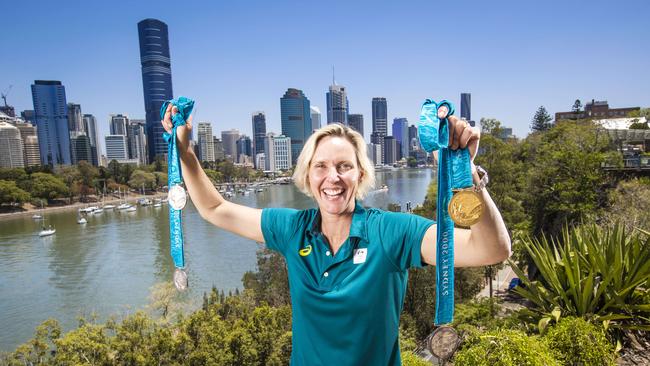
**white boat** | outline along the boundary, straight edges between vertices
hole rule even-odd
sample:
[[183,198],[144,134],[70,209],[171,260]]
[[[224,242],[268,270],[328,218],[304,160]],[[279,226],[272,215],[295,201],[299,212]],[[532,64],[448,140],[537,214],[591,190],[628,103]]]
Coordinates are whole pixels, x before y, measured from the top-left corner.
[[156,208],[160,208],[162,205],[162,203],[161,202],[157,202],[152,206]]
[[103,208],[98,208],[94,210],[93,209],[92,214],[101,214],[105,211],[104,210]]
[[42,215],[36,214],[35,213],[32,217],[32,219],[36,220],[40,220],[43,219]]
[[128,212],[135,212],[137,210],[135,206],[131,206],[124,211]]
[[51,235],[55,234],[56,230],[51,227],[47,228],[43,228],[39,233],[39,237],[51,236]]
[[80,217],[77,221],[78,224],[86,224],[87,222],[87,221],[84,217]]
[[125,210],[130,208],[131,206],[131,205],[127,203],[123,203],[118,206],[117,207],[118,210]]
[[257,192],[262,192],[265,190],[261,188],[259,188],[258,187]]
[[106,210],[111,209],[113,209],[117,206],[110,204],[109,205],[105,205],[103,208]]

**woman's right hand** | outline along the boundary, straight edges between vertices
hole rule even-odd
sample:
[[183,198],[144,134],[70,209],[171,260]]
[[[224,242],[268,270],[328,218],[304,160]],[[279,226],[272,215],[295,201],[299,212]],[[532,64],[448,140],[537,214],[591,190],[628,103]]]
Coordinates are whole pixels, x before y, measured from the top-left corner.
[[[180,126],[176,129],[177,135],[177,146],[180,153],[191,152],[190,143],[192,124],[193,115],[189,115],[191,116],[186,120],[186,125]],[[161,121],[162,125],[167,132],[171,133],[173,127],[172,116],[178,113],[178,108],[170,103],[167,107],[163,120]]]

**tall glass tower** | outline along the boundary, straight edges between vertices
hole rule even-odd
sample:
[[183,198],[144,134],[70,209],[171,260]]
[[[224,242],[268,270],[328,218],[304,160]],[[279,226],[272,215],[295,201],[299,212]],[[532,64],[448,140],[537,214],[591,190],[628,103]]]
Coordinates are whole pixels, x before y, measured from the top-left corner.
[[329,87],[329,92],[326,93],[327,111],[327,124],[338,123],[348,126],[348,120],[349,102],[347,96],[346,88],[343,86],[335,83]]
[[471,121],[471,94],[469,93],[461,93],[461,117],[465,119],[467,121]]
[[68,165],[72,164],[71,150],[70,145],[70,137],[68,125],[68,115],[65,88],[59,81],[36,80],[31,86],[35,116],[35,120],[37,128],[40,152],[41,164],[52,166],[59,165]]
[[153,162],[156,156],[167,154],[167,145],[162,136],[164,131],[160,121],[160,109],[164,101],[168,100],[173,98],[172,82],[170,62],[170,55],[167,25],[158,19],[144,19],[138,23],[138,27],[144,98],[144,102],[146,114],[146,129],[148,153],[149,157],[148,161]]
[[388,125],[387,120],[387,102],[385,97],[376,97],[372,99],[372,127],[371,142],[375,144],[381,145],[382,158],[385,162],[385,146],[384,137],[387,136]]
[[289,88],[281,99],[281,126],[282,134],[290,138],[291,142],[291,163],[294,165],[306,141],[312,133],[312,127],[310,111],[310,102],[300,89]]
[[253,145],[253,157],[260,153],[264,153],[264,139],[266,135],[266,120],[264,112],[260,111],[253,113],[252,117]]

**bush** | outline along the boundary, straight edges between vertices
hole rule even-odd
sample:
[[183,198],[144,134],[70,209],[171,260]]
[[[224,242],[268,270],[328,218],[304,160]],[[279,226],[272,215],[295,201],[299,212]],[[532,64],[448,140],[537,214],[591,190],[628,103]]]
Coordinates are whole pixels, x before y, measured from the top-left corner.
[[470,365],[475,366],[507,366],[514,365],[549,366],[560,365],[546,343],[540,340],[539,336],[528,336],[523,332],[515,330],[496,330],[485,332],[470,331],[453,359],[456,366]]
[[431,364],[423,359],[420,358],[413,353],[409,351],[406,351],[401,353],[402,365],[405,366],[430,366]]
[[551,349],[555,351],[556,357],[559,361],[566,365],[581,365],[585,366],[596,365],[614,365],[614,348],[605,337],[604,330],[592,324],[581,318],[571,317],[561,319],[556,325],[549,328],[544,337]]

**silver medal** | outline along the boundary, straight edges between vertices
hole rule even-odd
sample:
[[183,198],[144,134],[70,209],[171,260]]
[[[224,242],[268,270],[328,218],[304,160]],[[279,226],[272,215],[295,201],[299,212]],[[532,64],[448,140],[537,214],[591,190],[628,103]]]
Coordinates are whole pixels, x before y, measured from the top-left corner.
[[170,206],[176,210],[181,210],[185,207],[187,200],[187,195],[185,190],[182,186],[177,184],[173,186],[169,189],[168,196],[168,201]]
[[188,278],[187,274],[183,269],[177,268],[176,267],[173,277],[174,284],[177,289],[181,291],[187,289],[188,285]]

